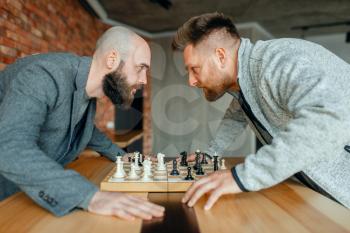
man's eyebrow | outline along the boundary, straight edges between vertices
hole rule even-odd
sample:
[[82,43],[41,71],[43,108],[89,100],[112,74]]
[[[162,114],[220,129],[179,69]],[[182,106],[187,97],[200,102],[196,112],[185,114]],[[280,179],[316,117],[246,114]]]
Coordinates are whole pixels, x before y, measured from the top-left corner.
[[145,63],[141,63],[140,66],[146,67],[148,69],[151,67],[149,65]]

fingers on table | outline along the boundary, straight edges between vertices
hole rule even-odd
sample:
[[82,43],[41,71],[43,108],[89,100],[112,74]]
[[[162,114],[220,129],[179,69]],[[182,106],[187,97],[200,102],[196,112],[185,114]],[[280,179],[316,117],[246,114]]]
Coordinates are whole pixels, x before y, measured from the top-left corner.
[[212,191],[213,190],[217,189],[217,188],[220,184],[217,179],[213,179],[213,177],[209,176],[204,178],[203,178],[193,184],[188,191],[187,191],[183,200],[183,202],[188,202],[188,206],[192,207],[193,206],[194,206],[199,199],[205,194]]
[[164,215],[164,207],[151,203],[142,199],[135,197],[131,196],[126,200],[122,203],[124,204],[126,208],[125,208],[128,213],[136,217],[139,217],[143,219],[150,219],[153,217],[160,217]]

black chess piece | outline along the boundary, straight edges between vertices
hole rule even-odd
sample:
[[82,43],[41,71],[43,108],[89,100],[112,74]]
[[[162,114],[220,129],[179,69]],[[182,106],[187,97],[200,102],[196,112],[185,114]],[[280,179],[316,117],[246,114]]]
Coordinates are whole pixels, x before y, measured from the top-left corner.
[[203,172],[202,164],[200,163],[198,163],[197,172],[196,170],[196,175],[204,175],[204,170]]
[[201,164],[208,164],[208,162],[206,158],[206,153],[202,153],[202,159]]
[[184,151],[179,154],[182,156],[181,159],[180,166],[186,166],[187,167],[188,166],[187,157],[187,153],[188,152]]
[[194,170],[197,170],[200,163],[200,151],[196,151],[195,154],[195,165],[193,167]]
[[[141,161],[141,156],[142,156],[144,155],[139,154],[138,160],[138,164],[139,166],[143,166],[142,162]],[[144,157],[142,157],[142,158],[143,158]]]
[[186,178],[185,176],[184,180],[194,180],[194,178],[192,176],[191,171],[191,167],[187,167],[187,173],[188,171]]
[[214,160],[214,171],[218,171],[219,170],[218,163],[218,156],[213,155],[215,156],[213,156]]
[[176,176],[180,175],[179,171],[177,169],[177,162],[175,158],[173,161],[173,168],[170,174],[170,175],[175,176]]

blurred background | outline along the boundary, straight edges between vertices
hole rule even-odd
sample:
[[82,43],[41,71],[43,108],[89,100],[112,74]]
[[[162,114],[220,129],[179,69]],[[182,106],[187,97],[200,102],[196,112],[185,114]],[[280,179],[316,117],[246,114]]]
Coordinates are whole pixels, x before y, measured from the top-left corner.
[[[200,0],[121,0],[117,1],[107,0],[62,0],[58,1],[42,0],[0,0],[0,71],[18,58],[36,53],[56,52],[61,51],[74,53],[84,56],[92,56],[97,38],[110,26],[123,25],[135,31],[149,42],[152,52],[151,70],[148,83],[136,96],[131,109],[125,111],[114,106],[106,99],[99,100],[96,121],[97,126],[102,130],[119,146],[129,151],[141,151],[145,154],[161,152],[171,157],[182,151],[206,150],[210,141],[214,138],[221,119],[232,97],[227,94],[216,102],[210,103],[205,100],[201,90],[189,87],[181,53],[171,51],[170,44],[177,28],[192,16],[217,11],[231,17],[243,37],[249,38],[253,41],[287,37],[299,38],[315,42],[325,47],[346,61],[350,64],[350,0],[311,0],[307,1],[267,0]],[[251,131],[247,130],[233,143],[224,150],[225,156],[242,156],[255,152],[259,145]]]

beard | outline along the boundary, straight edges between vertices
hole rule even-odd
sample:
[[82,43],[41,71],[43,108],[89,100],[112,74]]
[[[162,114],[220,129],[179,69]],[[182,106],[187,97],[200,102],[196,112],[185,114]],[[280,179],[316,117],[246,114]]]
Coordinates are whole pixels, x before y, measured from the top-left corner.
[[220,91],[216,89],[211,89],[203,88],[203,93],[204,91],[205,97],[206,99],[211,102],[215,101],[224,95],[225,91],[226,90],[220,90]]
[[103,91],[106,96],[110,99],[113,104],[121,107],[125,109],[129,108],[134,100],[134,96],[131,92],[132,88],[127,82],[127,77],[122,71],[122,70],[124,66],[124,61],[121,61],[119,65],[116,70],[106,74],[103,80]]
[[211,88],[205,87],[203,87],[203,91],[207,100],[211,102],[215,101],[221,97],[225,94],[228,89],[229,91],[230,86],[232,85],[228,76],[222,76],[222,79],[217,81],[216,83],[217,84],[209,87]]

